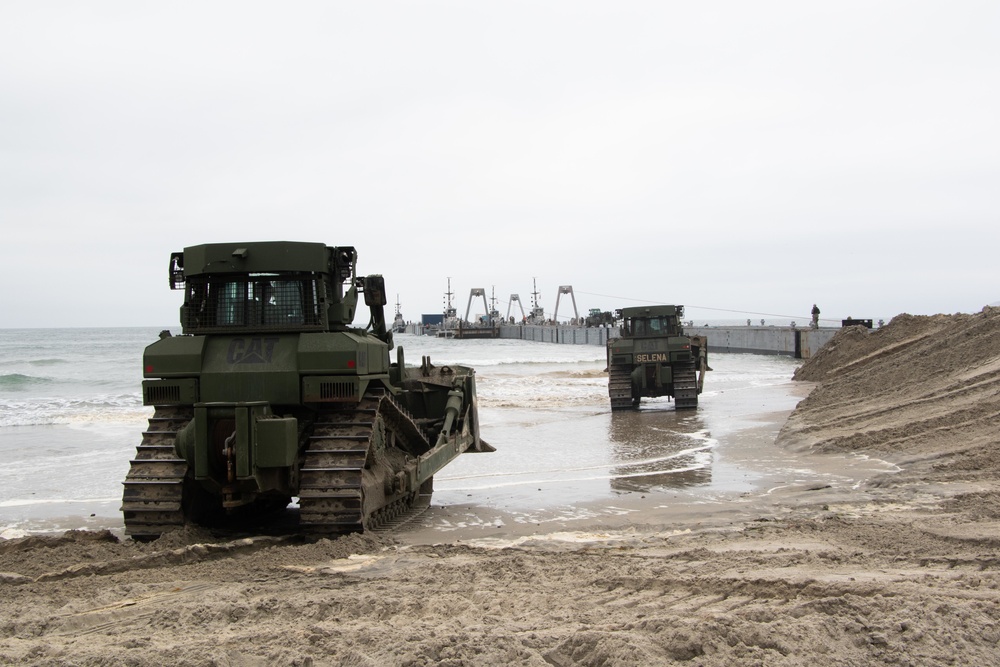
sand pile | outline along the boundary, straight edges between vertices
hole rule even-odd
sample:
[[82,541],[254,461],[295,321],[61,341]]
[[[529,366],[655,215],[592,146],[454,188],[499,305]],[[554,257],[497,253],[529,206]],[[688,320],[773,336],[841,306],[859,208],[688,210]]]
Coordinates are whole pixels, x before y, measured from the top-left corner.
[[798,406],[782,430],[779,441],[793,448],[811,447],[824,451],[860,451],[908,465],[917,462],[931,462],[936,479],[975,476],[995,477],[1000,471],[1000,308],[985,308],[981,313],[928,316],[899,315],[881,329],[870,331],[861,327],[844,328],[819,353],[796,372],[794,379],[821,383]]

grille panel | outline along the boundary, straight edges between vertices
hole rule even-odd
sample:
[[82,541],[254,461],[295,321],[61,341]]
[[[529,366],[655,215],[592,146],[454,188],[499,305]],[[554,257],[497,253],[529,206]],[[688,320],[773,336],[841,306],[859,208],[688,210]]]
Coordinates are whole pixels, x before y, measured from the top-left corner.
[[180,396],[181,394],[180,387],[176,385],[156,385],[145,387],[144,403],[148,405],[154,405],[173,404],[180,403]]
[[325,401],[353,400],[357,399],[356,384],[352,382],[322,382],[320,385],[320,400]]

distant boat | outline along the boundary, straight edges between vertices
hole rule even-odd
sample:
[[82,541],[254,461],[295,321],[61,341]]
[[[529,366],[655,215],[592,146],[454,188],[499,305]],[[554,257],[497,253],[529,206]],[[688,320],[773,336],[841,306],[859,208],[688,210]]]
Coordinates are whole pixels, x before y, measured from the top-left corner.
[[435,335],[440,338],[453,338],[455,334],[455,330],[459,327],[459,320],[457,316],[457,312],[452,303],[453,292],[451,290],[449,276],[448,281],[448,289],[445,294],[446,300],[446,306],[443,315],[441,327]]
[[394,321],[392,325],[392,332],[397,333],[405,333],[406,323],[401,313],[399,298],[397,294],[396,307]]

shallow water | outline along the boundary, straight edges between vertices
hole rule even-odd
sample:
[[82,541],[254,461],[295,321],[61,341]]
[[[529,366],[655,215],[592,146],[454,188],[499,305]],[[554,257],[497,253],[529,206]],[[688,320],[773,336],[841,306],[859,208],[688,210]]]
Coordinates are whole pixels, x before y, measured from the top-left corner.
[[[600,347],[505,340],[459,341],[398,334],[408,364],[415,365],[426,355],[437,365],[462,363],[476,368],[482,437],[497,449],[496,453],[462,455],[435,476],[434,505],[491,507],[532,521],[537,516],[580,512],[584,505],[637,494],[660,498],[710,498],[743,493],[779,478],[792,483],[827,482],[834,476],[845,477],[844,466],[823,469],[801,457],[793,457],[774,448],[754,447],[751,456],[740,447],[751,432],[770,422],[772,445],[775,430],[770,415],[791,410],[799,399],[789,379],[799,362],[784,357],[714,354],[698,410],[676,412],[668,399],[644,400],[640,410],[612,413],[608,405],[604,350]],[[158,329],[10,331],[0,331],[0,441],[0,537],[79,527],[121,529],[121,484],[151,410],[140,405],[141,349],[156,338]]]
[[495,392],[507,398],[500,405],[485,399],[481,408],[484,435],[498,450],[497,454],[463,456],[435,477],[435,502],[445,504],[465,502],[501,506],[509,510],[524,510],[605,500],[624,493],[662,493],[694,488],[703,493],[748,491],[755,479],[754,473],[725,464],[725,457],[740,431],[757,425],[755,418],[768,413],[790,410],[797,401],[788,380],[797,363],[787,359],[746,355],[715,355],[697,411],[676,411],[669,399],[644,399],[638,411],[610,412],[603,361],[578,363],[568,372],[531,374],[532,369],[517,365],[497,377],[485,369],[480,375],[480,393],[487,397],[494,386],[506,384],[521,387],[518,392]]

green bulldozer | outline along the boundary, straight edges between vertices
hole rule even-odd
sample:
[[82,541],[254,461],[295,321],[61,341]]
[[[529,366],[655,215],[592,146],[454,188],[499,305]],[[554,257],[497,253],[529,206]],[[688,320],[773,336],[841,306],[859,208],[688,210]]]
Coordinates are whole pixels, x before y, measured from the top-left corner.
[[[170,288],[185,291],[180,313],[182,335],[165,332],[143,352],[143,404],[155,408],[124,482],[122,509],[126,533],[137,539],[152,539],[187,522],[225,526],[284,508],[297,497],[299,531],[325,534],[363,531],[394,517],[431,493],[434,474],[462,452],[493,452],[480,437],[474,369],[457,365],[435,367],[427,356],[418,367],[406,367],[401,347],[392,361],[393,337],[385,318],[386,292],[382,275],[357,276],[355,247],[283,241],[195,245],[170,255]],[[360,294],[371,313],[366,327],[353,327]]]
[[638,408],[642,397],[672,397],[677,410],[697,408],[699,395],[703,388],[705,372],[709,370],[707,359],[707,338],[703,336],[685,336],[681,322],[684,311],[680,304],[623,308],[615,311],[622,336],[609,339],[607,345],[610,405],[613,411]]

